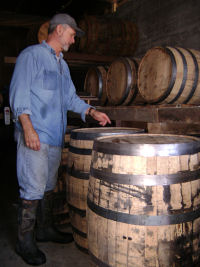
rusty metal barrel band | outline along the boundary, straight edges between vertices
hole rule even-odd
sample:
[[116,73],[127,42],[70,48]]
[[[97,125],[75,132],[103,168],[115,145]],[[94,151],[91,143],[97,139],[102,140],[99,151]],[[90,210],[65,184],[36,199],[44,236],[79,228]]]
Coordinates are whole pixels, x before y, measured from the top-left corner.
[[165,215],[152,216],[146,215],[136,215],[119,212],[107,209],[97,205],[88,198],[87,199],[87,204],[90,209],[96,214],[107,219],[115,221],[133,225],[155,226],[165,225],[178,224],[189,222],[190,222],[200,217],[200,209],[195,210],[190,212]]
[[200,179],[200,169],[192,171],[184,171],[173,174],[153,175],[135,175],[116,173],[109,173],[105,171],[101,170],[94,169],[92,166],[90,170],[90,175],[102,181],[107,182],[113,184],[113,183],[122,184],[141,186],[148,186],[165,185],[176,184],[181,183],[188,182]]
[[72,226],[72,231],[80,236],[84,238],[87,238],[87,234],[81,231],[72,225],[71,228]]
[[69,142],[65,142],[64,144],[64,148],[69,148]]
[[84,218],[85,216],[86,218],[86,210],[82,210],[74,206],[69,203],[68,204],[68,205],[70,209],[70,210]]
[[95,70],[97,74],[98,78],[98,85],[99,89],[98,96],[99,100],[102,96],[103,92],[103,82],[102,75],[99,69],[97,67],[96,70]]
[[92,149],[88,149],[82,148],[74,147],[70,145],[69,147],[69,151],[75,154],[86,155],[91,155],[92,153]]
[[162,144],[141,144],[119,143],[99,142],[95,140],[93,146],[93,150],[102,153],[116,155],[140,156],[150,157],[155,156],[174,156],[185,155],[194,154],[200,152],[200,141],[185,143]]
[[157,100],[154,102],[152,103],[156,104],[161,102],[167,98],[170,94],[174,86],[176,80],[177,70],[177,66],[176,61],[174,55],[169,48],[165,47],[164,49],[170,57],[172,64],[171,80],[167,89],[163,95],[161,95],[161,97]]
[[74,168],[67,167],[66,171],[69,175],[79,179],[88,180],[89,178],[89,172],[84,172],[79,170],[75,170]]
[[192,52],[191,50],[187,49],[186,50],[188,51],[192,58],[194,63],[195,69],[195,77],[194,79],[192,88],[188,96],[184,102],[183,104],[185,104],[189,102],[189,101],[193,96],[197,87],[199,78],[199,68],[197,60],[195,56]]
[[124,64],[126,66],[127,74],[127,85],[125,90],[124,95],[119,104],[120,105],[122,105],[125,101],[127,98],[131,89],[132,80],[132,76],[131,67],[128,61],[126,60],[128,59],[122,58],[121,59],[121,60]]
[[183,77],[181,85],[179,90],[177,94],[169,103],[169,104],[173,104],[181,95],[185,87],[186,81],[187,81],[187,77],[188,69],[186,59],[184,55],[179,49],[175,47],[174,49],[180,54],[183,64]]
[[[135,86],[134,91],[134,92],[131,98],[127,104],[128,105],[130,105],[136,97],[138,93],[138,89],[137,86]],[[134,63],[136,68],[138,68],[138,65],[135,60],[131,59]],[[127,63],[130,65],[129,60],[128,62],[128,58],[126,58]],[[133,80],[133,76],[131,73],[131,80]],[[132,71],[131,72],[132,74]],[[128,95],[127,96],[128,98]]]
[[111,266],[105,263],[100,260],[89,251],[89,254],[92,260],[97,266],[102,267],[111,267]]

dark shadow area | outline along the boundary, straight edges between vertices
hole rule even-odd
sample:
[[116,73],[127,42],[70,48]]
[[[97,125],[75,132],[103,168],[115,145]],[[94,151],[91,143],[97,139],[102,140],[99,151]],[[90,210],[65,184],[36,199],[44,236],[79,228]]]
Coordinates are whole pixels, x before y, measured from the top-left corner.
[[17,214],[18,192],[18,186],[16,174],[16,144],[14,140],[14,129],[13,125],[2,125],[1,123],[0,128],[0,163],[1,161],[0,167],[1,171],[0,180],[1,178],[0,193],[1,212],[0,221],[0,237],[7,235],[8,241],[13,248],[13,244],[14,246],[16,235]]

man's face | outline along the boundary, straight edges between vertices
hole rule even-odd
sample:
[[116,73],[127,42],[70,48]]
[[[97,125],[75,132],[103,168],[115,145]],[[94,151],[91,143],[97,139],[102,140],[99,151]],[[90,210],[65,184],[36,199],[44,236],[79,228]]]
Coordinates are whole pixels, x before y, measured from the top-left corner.
[[65,29],[63,26],[63,32],[60,38],[60,40],[61,46],[63,51],[68,51],[68,50],[71,44],[72,45],[75,41],[74,37],[75,39],[76,31],[74,29],[69,26],[68,25]]

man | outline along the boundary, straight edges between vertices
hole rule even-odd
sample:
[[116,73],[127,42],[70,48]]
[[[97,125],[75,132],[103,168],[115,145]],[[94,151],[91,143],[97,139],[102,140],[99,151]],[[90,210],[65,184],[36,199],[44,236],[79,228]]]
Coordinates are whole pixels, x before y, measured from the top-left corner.
[[18,237],[16,247],[16,251],[23,259],[27,263],[33,265],[39,265],[46,262],[45,254],[37,247],[34,237],[36,231],[36,241],[50,241],[64,243],[70,243],[73,239],[72,234],[68,233],[60,233],[53,226],[51,212],[52,194],[56,184],[57,172],[60,162],[61,154],[67,122],[67,111],[70,110],[81,114],[82,119],[85,120],[85,115],[90,115],[103,126],[111,122],[106,114],[98,111],[87,104],[76,95],[75,89],[70,76],[68,65],[63,59],[62,51],[67,51],[71,44],[75,43],[74,36],[82,37],[83,31],[77,25],[74,19],[67,14],[57,14],[50,21],[48,37],[46,42],[28,47],[21,52],[17,59],[10,87],[10,104],[16,124],[17,154],[17,174],[20,191],[20,199],[18,219]]

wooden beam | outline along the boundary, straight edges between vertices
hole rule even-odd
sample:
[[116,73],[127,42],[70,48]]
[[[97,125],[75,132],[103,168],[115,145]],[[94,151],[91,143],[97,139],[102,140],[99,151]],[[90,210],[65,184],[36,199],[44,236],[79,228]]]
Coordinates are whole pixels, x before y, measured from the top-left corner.
[[162,106],[158,108],[158,118],[159,122],[184,122],[191,123],[200,122],[200,106],[188,105],[170,106],[171,105],[163,107]]
[[[87,54],[71,52],[66,52],[68,53],[64,53],[64,58],[70,66],[76,66],[89,65],[87,66],[96,65],[102,65],[109,64],[117,57],[111,56],[103,56],[91,54]],[[16,62],[16,57],[12,57],[6,56],[4,58],[4,63],[15,64]]]
[[176,134],[193,135],[200,135],[200,124],[198,123],[194,123],[176,122],[162,122],[160,123],[148,123],[147,126],[147,130],[149,133],[158,134]]
[[5,12],[1,11],[0,14],[0,26],[20,27],[29,28],[33,26],[34,25],[40,25],[46,21],[47,19],[46,17],[36,16],[22,14],[18,14],[10,12]]
[[157,114],[158,114],[157,108],[152,108],[149,106],[118,106],[116,107],[97,107],[98,110],[106,113],[111,119],[112,120],[131,121],[154,122],[158,122],[158,118]]
[[111,119],[115,120],[130,121],[139,121],[155,123],[156,122],[177,122],[196,123],[200,122],[200,106],[185,105],[175,106],[168,105],[164,106],[158,105],[148,105],[146,106],[128,106],[106,107],[98,107],[98,109],[102,111],[107,113]]

